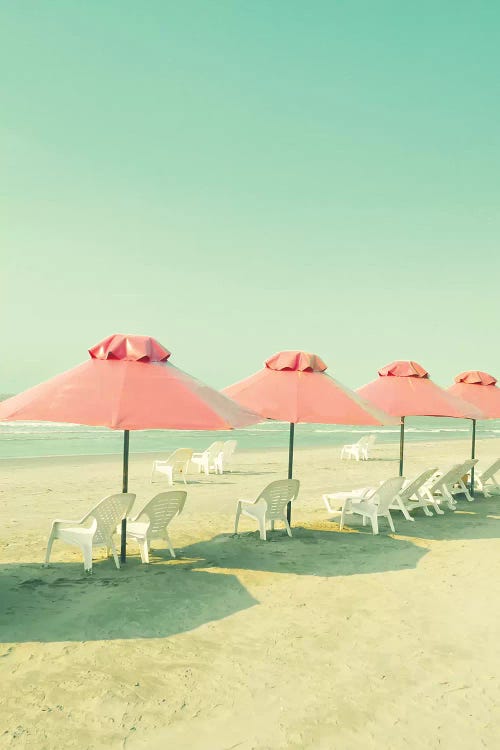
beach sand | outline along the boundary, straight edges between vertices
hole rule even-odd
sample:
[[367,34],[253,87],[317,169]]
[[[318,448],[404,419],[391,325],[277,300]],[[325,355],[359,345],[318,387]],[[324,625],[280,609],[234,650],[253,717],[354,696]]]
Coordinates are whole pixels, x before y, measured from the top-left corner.
[[[427,518],[418,510],[413,524],[394,511],[396,534],[389,534],[382,520],[378,538],[350,516],[342,534],[321,501],[322,492],[348,489],[398,475],[398,445],[377,445],[369,462],[339,461],[339,448],[296,450],[295,474],[302,485],[293,513],[293,540],[279,530],[261,543],[250,519],[242,518],[239,538],[232,537],[236,498],[255,496],[269,481],[286,476],[286,451],[236,453],[230,474],[206,479],[192,476],[185,512],[169,527],[178,558],[173,562],[165,549],[153,550],[150,566],[141,565],[137,548],[130,544],[128,563],[120,570],[98,550],[92,577],[85,576],[80,553],[56,541],[50,569],[41,567],[51,521],[55,518],[81,517],[99,498],[121,489],[121,457],[16,460],[1,462],[0,589],[0,748],[95,748],[219,750],[422,748],[498,748],[500,744],[500,651],[497,644],[500,613],[500,498],[459,501],[457,511]],[[406,476],[432,465],[441,467],[469,457],[469,442],[408,443]],[[150,483],[151,456],[131,454],[130,491],[137,493],[137,509],[165,486]],[[500,455],[500,440],[481,440],[476,450],[484,466]]]

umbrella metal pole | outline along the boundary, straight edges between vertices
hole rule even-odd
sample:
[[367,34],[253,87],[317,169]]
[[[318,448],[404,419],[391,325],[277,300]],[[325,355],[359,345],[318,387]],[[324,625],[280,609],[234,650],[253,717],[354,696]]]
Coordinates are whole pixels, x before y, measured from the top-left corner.
[[[293,459],[294,437],[294,432],[295,424],[291,422],[290,424],[289,441],[289,451],[288,474],[288,479],[293,479]],[[291,505],[290,501],[287,505],[287,515],[288,523],[291,524]]]
[[[129,452],[129,430],[125,430],[124,433],[123,456],[123,474],[122,493],[128,493],[128,474]],[[127,522],[125,517],[121,524],[121,551],[120,558],[122,563],[126,563],[126,538]]]
[[404,430],[405,418],[403,415],[400,420],[400,447],[399,470],[399,476],[402,477],[403,475],[404,451]]
[[[471,455],[471,459],[475,459],[475,451],[476,429],[476,421],[474,418],[472,421],[472,434]],[[470,493],[473,498],[474,496],[474,467],[472,465],[470,475]]]

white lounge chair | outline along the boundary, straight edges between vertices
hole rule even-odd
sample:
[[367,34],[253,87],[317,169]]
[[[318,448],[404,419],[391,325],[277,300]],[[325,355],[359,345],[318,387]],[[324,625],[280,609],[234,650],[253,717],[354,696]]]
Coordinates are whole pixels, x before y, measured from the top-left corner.
[[182,448],[175,451],[165,460],[154,460],[151,478],[151,482],[153,483],[157,474],[165,475],[170,486],[173,486],[174,480],[174,475],[176,474],[181,476],[185,484],[187,484],[187,476],[189,469],[189,465],[194,452],[190,449]]
[[370,434],[362,437],[357,443],[343,445],[341,452],[341,460],[345,456],[348,458],[355,458],[357,461],[362,460],[368,460],[369,457],[368,452],[376,440],[376,434]]
[[479,491],[483,493],[484,497],[490,497],[494,494],[500,494],[500,485],[497,481],[495,476],[500,470],[500,458],[495,461],[484,471],[480,474],[477,474],[475,478],[475,485]]
[[395,501],[390,508],[392,510],[401,510],[406,519],[412,521],[416,520],[410,514],[411,510],[421,507],[426,515],[432,516],[432,512],[428,508],[429,504],[433,504],[424,493],[423,489],[429,481],[437,472],[437,467],[425,470],[412,480],[405,480],[403,487],[398,494]]
[[84,560],[84,571],[92,573],[92,546],[104,546],[112,552],[116,567],[120,569],[120,564],[113,538],[117,525],[129,512],[135,500],[136,495],[132,493],[121,493],[106,497],[79,521],[58,519],[53,522],[48,542],[45,560],[45,565],[49,564],[50,556],[53,543],[57,538],[71,545],[76,545],[82,549]]
[[216,473],[223,473],[219,471],[219,454],[223,449],[224,441],[215,441],[205,451],[197,453],[192,453],[191,462],[197,466],[199,473],[204,472],[207,477],[212,469]]
[[378,534],[378,517],[384,517],[388,522],[391,530],[394,534],[395,529],[391,515],[390,508],[403,485],[404,481],[404,477],[395,477],[387,480],[377,487],[375,492],[368,497],[350,500],[350,513],[362,515],[364,526],[368,518],[371,522],[373,534]]
[[293,536],[287,518],[287,505],[295,500],[298,494],[300,485],[299,481],[294,479],[272,481],[259,495],[255,500],[248,500],[242,499],[238,500],[235,521],[235,534],[238,533],[239,518],[242,514],[258,521],[261,540],[266,541],[266,526],[270,522],[272,531],[276,520],[282,521],[285,526],[288,536]]
[[423,494],[433,506],[437,514],[444,514],[439,506],[442,501],[446,502],[450,510],[455,510],[456,506],[455,495],[459,493],[463,493],[468,501],[472,502],[473,500],[463,480],[463,478],[477,461],[477,459],[472,459],[460,464],[456,464],[449,468],[443,473],[434,477],[422,488]]
[[237,445],[237,440],[228,440],[223,443],[223,447],[219,454],[217,458],[217,467],[218,473],[223,474],[231,460]]
[[127,539],[133,539],[139,544],[142,563],[149,563],[149,548],[152,540],[161,539],[166,541],[172,557],[176,557],[168,532],[167,528],[172,519],[182,512],[185,504],[187,491],[166,491],[158,494],[148,502],[136,516],[127,521]]

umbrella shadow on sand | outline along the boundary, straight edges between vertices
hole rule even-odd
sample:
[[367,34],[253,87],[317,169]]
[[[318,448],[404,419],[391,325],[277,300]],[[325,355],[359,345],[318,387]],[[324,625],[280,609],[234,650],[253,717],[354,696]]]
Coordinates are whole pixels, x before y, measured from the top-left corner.
[[258,603],[248,592],[235,575],[213,573],[196,569],[196,562],[141,565],[140,560],[132,558],[120,571],[115,568],[112,560],[96,562],[92,576],[83,576],[81,563],[61,563],[47,569],[35,564],[0,566],[0,642],[47,642],[103,640],[145,638],[163,638],[189,631],[204,624],[218,620],[251,607]]
[[196,543],[183,549],[181,554],[203,559],[208,566],[238,570],[250,570],[299,575],[329,577],[376,573],[414,568],[427,552],[425,548],[405,540],[399,540],[382,533],[377,536],[366,533],[338,533],[338,525],[321,522],[293,527],[293,538],[289,538],[281,529],[268,533],[268,542],[260,541],[257,531],[237,535],[221,534],[207,541]]
[[436,515],[433,510],[433,517],[426,517],[421,510],[412,513],[415,520],[413,523],[407,522],[396,511],[392,513],[396,524],[396,533],[406,537],[434,540],[463,540],[486,539],[500,539],[500,496],[489,498],[483,498],[482,494],[477,493],[474,502],[469,502],[462,496],[456,496],[457,501],[457,507],[455,511],[450,511],[446,505],[442,505],[445,515]]

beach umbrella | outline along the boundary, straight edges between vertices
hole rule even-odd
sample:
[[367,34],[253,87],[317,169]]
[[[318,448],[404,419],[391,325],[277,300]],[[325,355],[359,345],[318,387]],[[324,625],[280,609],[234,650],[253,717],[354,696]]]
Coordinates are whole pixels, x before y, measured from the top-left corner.
[[358,389],[357,393],[392,415],[400,418],[400,452],[399,475],[403,477],[404,447],[404,436],[405,416],[428,416],[479,419],[482,412],[472,405],[442,389],[431,380],[427,371],[415,361],[395,361],[379,370],[377,379]]
[[[500,388],[496,385],[497,381],[492,375],[481,371],[467,371],[456,375],[454,384],[448,388],[448,392],[472,404],[482,411],[483,415],[482,419],[500,419]],[[471,459],[475,458],[476,423],[476,419],[472,419],[472,428]],[[474,494],[474,467],[471,468],[471,494]]]
[[[364,425],[375,426],[394,423],[394,419],[325,373],[327,366],[318,355],[300,351],[283,351],[274,355],[267,360],[263,369],[241,381],[223,389],[223,393],[244,407],[257,413],[266,418],[289,422],[289,447],[288,478],[292,478],[293,468],[294,429],[296,423],[310,423]],[[290,521],[290,505],[288,511]]]
[[[124,432],[122,492],[128,492],[129,430],[152,429],[197,430],[226,430],[243,427],[261,421],[259,416],[242,408],[227,397],[174,366],[169,360],[171,353],[152,337],[115,334],[89,349],[90,359],[71,369],[0,403],[0,421],[39,421],[62,422],[107,427]],[[126,521],[122,525],[121,558],[126,559]]]

